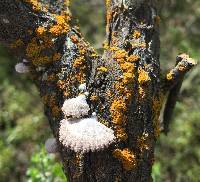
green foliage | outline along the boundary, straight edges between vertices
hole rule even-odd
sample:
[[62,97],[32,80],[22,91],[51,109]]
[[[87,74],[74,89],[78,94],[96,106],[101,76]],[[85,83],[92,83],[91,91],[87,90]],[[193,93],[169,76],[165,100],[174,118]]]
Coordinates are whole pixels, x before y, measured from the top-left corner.
[[48,155],[45,151],[44,147],[40,147],[40,148],[37,153],[34,153],[31,158],[30,166],[27,171],[27,181],[30,182],[39,182],[37,181],[44,182],[65,182],[66,180],[66,178],[62,171],[61,164],[60,164],[57,162],[55,162],[55,155],[51,154]]

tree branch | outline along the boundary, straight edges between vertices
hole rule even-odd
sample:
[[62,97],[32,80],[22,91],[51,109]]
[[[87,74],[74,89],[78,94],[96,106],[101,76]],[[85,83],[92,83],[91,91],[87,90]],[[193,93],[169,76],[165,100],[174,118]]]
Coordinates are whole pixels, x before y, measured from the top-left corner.
[[169,126],[173,113],[178,97],[182,84],[185,74],[193,68],[197,63],[191,58],[189,58],[189,56],[185,54],[181,54],[177,56],[177,63],[176,65],[166,76],[164,84],[163,89],[165,93],[168,92],[167,100],[166,100],[163,116],[161,123],[163,124],[163,131],[166,135],[169,131]]

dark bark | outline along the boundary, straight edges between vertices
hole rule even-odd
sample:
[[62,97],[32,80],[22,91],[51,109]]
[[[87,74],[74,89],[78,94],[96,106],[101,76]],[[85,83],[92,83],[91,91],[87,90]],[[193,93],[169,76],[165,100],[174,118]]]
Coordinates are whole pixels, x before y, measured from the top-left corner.
[[[0,42],[14,52],[19,59],[25,58],[30,61],[26,63],[31,69],[30,75],[38,87],[43,101],[46,115],[53,133],[58,143],[64,171],[69,181],[152,181],[151,174],[151,170],[154,160],[154,153],[155,143],[160,132],[159,115],[165,93],[171,89],[171,84],[176,85],[178,80],[182,80],[182,77],[195,63],[188,58],[181,58],[181,62],[168,75],[165,80],[161,79],[159,57],[159,16],[157,15],[156,0],[107,0],[107,40],[104,46],[106,50],[101,58],[96,53],[82,37],[78,29],[71,21],[71,16],[67,5],[68,1],[61,0],[57,1],[43,0],[41,2],[34,0],[0,0]],[[75,97],[79,94],[78,87],[82,83],[86,83],[89,94],[88,99],[90,106],[90,116],[93,111],[97,113],[98,120],[115,131],[116,142],[107,148],[99,151],[82,154],[76,153],[59,143],[59,131],[60,121],[64,118],[61,108],[65,99]]]

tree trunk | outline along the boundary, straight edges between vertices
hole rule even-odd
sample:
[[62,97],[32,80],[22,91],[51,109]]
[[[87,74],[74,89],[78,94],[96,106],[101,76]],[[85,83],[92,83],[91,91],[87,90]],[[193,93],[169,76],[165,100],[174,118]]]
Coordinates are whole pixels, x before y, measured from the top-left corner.
[[[69,181],[112,181],[152,181],[151,175],[151,171],[154,160],[154,150],[156,140],[160,133],[160,126],[159,117],[160,113],[166,93],[183,80],[184,74],[196,63],[186,55],[179,56],[180,61],[175,68],[170,71],[167,75],[163,77],[160,72],[159,53],[159,17],[157,13],[156,0],[106,0],[107,12],[107,39],[104,45],[105,50],[103,56],[98,56],[94,49],[84,40],[77,26],[73,24],[72,17],[69,10],[69,4],[68,0],[59,0],[55,1],[43,0],[0,0],[0,42],[11,50],[20,59],[27,59],[26,66],[28,66],[30,71],[30,75],[39,89],[42,100],[44,104],[44,110],[53,133],[57,141],[64,171]],[[59,135],[60,121],[65,117],[61,109],[65,100],[71,98],[77,97],[79,94],[78,86],[84,83],[87,85],[87,90],[89,94],[87,98],[90,108],[89,117],[93,112],[97,112],[98,121],[110,128],[114,130],[116,140],[111,145],[100,150],[87,152],[75,152],[69,148],[65,147],[59,140]]]

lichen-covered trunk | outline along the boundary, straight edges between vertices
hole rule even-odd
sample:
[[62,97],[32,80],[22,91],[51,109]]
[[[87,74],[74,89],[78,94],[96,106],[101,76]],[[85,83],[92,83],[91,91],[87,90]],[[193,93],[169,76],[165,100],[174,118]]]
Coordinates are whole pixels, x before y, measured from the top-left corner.
[[[58,144],[64,171],[69,181],[90,182],[96,181],[100,182],[109,181],[134,181],[141,182],[152,181],[151,175],[151,171],[154,160],[154,153],[155,143],[160,131],[159,116],[164,96],[169,89],[182,79],[184,75],[195,63],[187,56],[181,56],[181,62],[163,79],[161,79],[159,59],[159,16],[157,15],[156,0],[106,0],[107,10],[107,39],[104,45],[105,50],[103,56],[98,56],[94,49],[90,47],[88,43],[84,41],[77,27],[71,21],[71,15],[68,8],[69,4],[68,0],[53,1],[21,0],[2,0],[0,3],[0,42],[11,49],[21,59],[23,58],[29,60],[23,63],[30,71],[30,75],[39,89],[44,106],[45,113],[48,119],[51,128]],[[61,122],[66,117],[62,109],[63,104],[65,100],[77,97],[79,94],[83,94],[78,87],[82,84],[86,84],[87,94],[85,93],[90,110],[87,117],[91,117],[92,113],[96,113],[96,116],[99,122],[114,131],[115,141],[111,144],[102,148],[87,152],[83,151],[75,152],[73,149],[73,143],[70,143],[71,147],[66,147],[66,143],[61,142],[59,131]],[[97,138],[102,133],[95,133]]]

